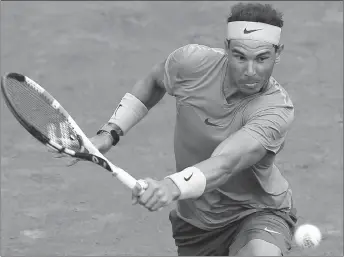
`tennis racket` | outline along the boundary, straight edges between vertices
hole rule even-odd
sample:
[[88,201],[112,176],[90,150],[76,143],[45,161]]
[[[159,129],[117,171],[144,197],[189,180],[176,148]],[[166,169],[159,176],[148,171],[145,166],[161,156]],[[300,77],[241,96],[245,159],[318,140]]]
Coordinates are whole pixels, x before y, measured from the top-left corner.
[[107,159],[99,151],[92,143],[68,113],[53,96],[38,84],[26,76],[16,73],[9,73],[2,77],[1,82],[2,93],[8,107],[14,116],[25,129],[41,143],[57,152],[68,155],[75,158],[92,162],[100,166],[114,175],[118,180],[131,189],[133,189],[138,182],[141,188],[140,196],[147,187],[147,183],[143,180],[137,180],[124,170],[116,166]]

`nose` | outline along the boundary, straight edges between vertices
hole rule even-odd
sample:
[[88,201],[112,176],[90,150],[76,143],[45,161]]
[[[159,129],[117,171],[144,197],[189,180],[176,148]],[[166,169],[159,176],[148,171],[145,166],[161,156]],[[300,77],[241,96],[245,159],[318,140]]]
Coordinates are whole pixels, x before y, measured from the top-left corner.
[[256,75],[255,66],[253,61],[249,61],[248,60],[246,69],[245,74],[246,76],[251,77]]

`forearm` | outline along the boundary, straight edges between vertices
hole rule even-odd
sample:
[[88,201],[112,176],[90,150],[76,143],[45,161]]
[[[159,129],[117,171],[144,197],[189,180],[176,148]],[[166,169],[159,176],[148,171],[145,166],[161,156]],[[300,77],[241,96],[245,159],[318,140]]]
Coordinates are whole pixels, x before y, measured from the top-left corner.
[[179,190],[179,194],[178,199],[197,198],[205,192],[209,192],[219,187],[228,181],[229,177],[238,172],[243,172],[248,168],[254,165],[264,157],[267,152],[265,148],[256,140],[244,131],[239,131],[225,140],[217,147],[210,158],[185,169],[180,172],[175,173],[167,177],[173,181]]
[[175,185],[173,192],[175,199],[179,199],[196,198],[203,193],[211,191],[218,188],[226,182],[231,175],[242,170],[246,166],[245,162],[245,158],[241,157],[238,155],[220,155],[218,156],[214,156],[206,160],[187,168],[180,172],[175,173],[167,177],[167,179],[171,179]]
[[205,191],[210,191],[219,187],[227,181],[229,177],[236,173],[246,169],[255,164],[266,154],[266,150],[255,140],[245,132],[238,132],[225,140],[215,149],[210,158],[203,161],[193,166],[202,171],[206,179],[206,186]]
[[[117,106],[113,114],[106,124],[98,132],[98,134],[104,134],[103,144],[101,147],[107,151],[109,149],[119,141],[119,137],[124,135],[134,126],[143,119],[150,109],[158,103],[166,93],[165,87],[163,82],[164,78],[164,62],[154,66],[150,73],[142,79],[138,80],[135,84],[130,93],[126,93]],[[112,142],[110,144],[107,138],[112,138]],[[111,135],[111,132],[115,132],[116,133]]]
[[[166,90],[157,84],[157,83],[153,77],[149,75],[145,78],[138,80],[133,87],[130,93],[143,103],[148,110],[155,106],[158,102],[162,99],[166,92]],[[123,132],[119,126],[113,122],[109,121],[108,123],[110,127],[116,131],[117,132],[119,136],[123,136]]]
[[151,109],[153,107],[162,99],[166,92],[166,91],[163,87],[159,86],[157,82],[154,77],[150,76],[147,76],[147,77],[140,80],[136,83],[131,91],[132,96],[133,95],[143,103],[147,108],[147,109]]
[[206,183],[205,192],[210,191],[219,187],[225,183],[231,175],[235,173],[241,171],[244,166],[245,162],[245,158],[238,156],[222,155],[220,156],[215,156],[208,159],[193,166],[194,167],[199,169],[205,175]]

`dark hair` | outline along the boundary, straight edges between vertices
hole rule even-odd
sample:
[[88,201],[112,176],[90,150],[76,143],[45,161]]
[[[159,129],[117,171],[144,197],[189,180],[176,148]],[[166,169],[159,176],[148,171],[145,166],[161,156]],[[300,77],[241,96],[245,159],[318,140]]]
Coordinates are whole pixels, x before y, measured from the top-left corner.
[[[238,3],[231,8],[231,13],[227,19],[227,22],[240,21],[244,21],[259,22],[264,23],[282,28],[284,23],[283,18],[283,13],[273,8],[270,4],[250,3]],[[277,51],[278,47],[277,45],[274,45],[275,51]],[[229,39],[228,42],[229,44]]]
[[244,21],[259,22],[268,24],[282,28],[283,26],[283,14],[277,10],[273,8],[270,4],[250,3],[238,3],[231,8],[231,13],[227,19],[227,22],[240,21]]

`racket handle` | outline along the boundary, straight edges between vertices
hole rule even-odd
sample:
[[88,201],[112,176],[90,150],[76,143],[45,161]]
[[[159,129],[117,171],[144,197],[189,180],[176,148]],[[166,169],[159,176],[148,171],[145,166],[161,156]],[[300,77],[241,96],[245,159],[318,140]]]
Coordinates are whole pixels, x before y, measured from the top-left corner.
[[148,187],[148,183],[146,181],[142,180],[137,180],[128,173],[122,169],[114,165],[110,162],[108,160],[108,163],[110,166],[113,172],[113,175],[122,183],[128,187],[132,190],[138,184],[140,185],[141,189],[139,195],[142,195]]
[[[73,127],[77,134],[80,136],[84,146],[90,153],[99,157],[106,161],[107,163],[110,167],[113,173],[113,177],[114,175],[118,180],[131,189],[132,189],[136,186],[137,182],[137,180],[124,170],[116,166],[109,161],[93,144],[90,140],[78,126],[74,120],[70,117],[68,120]],[[139,184],[143,187],[144,185]]]
[[114,166],[110,161],[109,164],[113,172],[113,176],[114,176],[122,183],[129,188],[132,189],[136,186],[137,182],[137,180],[129,174],[123,170],[119,168]]

